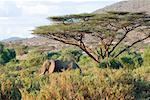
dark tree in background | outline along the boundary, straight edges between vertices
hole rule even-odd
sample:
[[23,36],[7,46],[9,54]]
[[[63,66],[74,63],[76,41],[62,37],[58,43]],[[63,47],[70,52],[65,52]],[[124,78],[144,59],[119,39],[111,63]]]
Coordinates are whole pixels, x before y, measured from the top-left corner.
[[[83,50],[84,52],[96,62],[99,63],[104,59],[112,58],[116,58],[128,49],[132,47],[136,44],[149,38],[150,36],[150,16],[145,13],[141,12],[140,13],[120,12],[106,12],[108,13],[98,14],[86,14],[72,15],[60,16],[52,17],[48,18],[54,23],[51,25],[37,27],[34,31],[33,29],[33,34],[34,34],[51,39],[62,42],[63,43],[76,46]],[[116,53],[115,54],[116,49],[125,39],[129,33],[134,34],[138,33],[136,32],[140,32],[141,36],[143,33],[143,38],[138,39],[134,41],[135,42],[129,44]],[[84,40],[88,41],[88,39],[94,39],[95,42],[90,45],[97,45],[94,48],[89,45]],[[89,37],[91,38],[86,38]]]
[[15,50],[13,49],[11,49],[5,48],[3,44],[1,42],[0,45],[0,65],[3,65],[8,62],[12,59],[14,59],[16,56]]

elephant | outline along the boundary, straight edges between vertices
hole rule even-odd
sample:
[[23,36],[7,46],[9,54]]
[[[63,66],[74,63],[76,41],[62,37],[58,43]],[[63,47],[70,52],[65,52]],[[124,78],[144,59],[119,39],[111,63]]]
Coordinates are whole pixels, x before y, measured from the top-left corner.
[[42,75],[46,74],[47,71],[49,75],[50,74],[54,72],[62,72],[68,70],[77,69],[81,70],[80,71],[81,74],[82,72],[81,68],[74,62],[72,61],[67,61],[63,62],[62,60],[46,60],[43,64],[40,70],[40,75]]

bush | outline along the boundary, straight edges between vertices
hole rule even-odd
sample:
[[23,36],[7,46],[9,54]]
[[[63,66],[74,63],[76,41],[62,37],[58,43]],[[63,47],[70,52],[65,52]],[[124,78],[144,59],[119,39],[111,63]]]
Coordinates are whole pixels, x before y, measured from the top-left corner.
[[[122,69],[118,70],[106,69],[99,69],[95,67],[96,68],[89,68],[89,69],[85,71],[84,75],[80,75],[78,71],[69,71],[62,73],[58,74],[58,73],[51,74],[49,77],[50,82],[45,84],[46,85],[41,85],[41,86],[40,90],[33,95],[26,90],[27,91],[22,92],[22,94],[23,98],[45,100],[59,99],[64,99],[68,100],[73,99],[82,100],[87,99],[85,100],[94,99],[94,100],[101,99],[107,99],[111,100],[126,99],[148,99],[148,92],[147,94],[143,94],[148,90],[149,86],[149,84],[148,83],[144,84],[144,82],[142,82],[140,78],[136,77],[134,77],[132,72],[125,71]],[[38,86],[34,84],[33,86]],[[140,96],[139,93],[142,93]],[[40,87],[39,84],[38,87]],[[33,91],[35,90],[33,89],[32,89]]]
[[59,52],[48,52],[47,56],[48,54],[48,59],[58,59],[61,55],[61,53]]
[[150,65],[150,47],[149,47],[145,49],[144,54],[144,66],[145,66],[149,67]]
[[2,53],[4,48],[4,46],[1,42],[0,44],[0,53]]
[[[144,56],[147,62],[143,62],[145,66],[139,67],[138,63],[141,62],[138,58],[140,56],[136,54],[124,55],[119,59],[109,59],[108,62],[102,61],[99,66],[101,68],[93,67],[96,65],[91,58],[86,55],[82,55],[78,56],[78,54],[71,52],[75,50],[64,50],[66,51],[55,52],[50,52],[48,55],[43,53],[35,52],[29,52],[25,60],[21,61],[13,59],[3,67],[0,67],[0,100],[21,100],[19,99],[26,100],[51,100],[56,99],[77,100],[75,99],[81,100],[88,99],[86,100],[95,99],[93,100],[102,99],[116,100],[123,99],[131,100],[136,99],[138,100],[149,99],[150,93],[150,77],[149,79],[150,72],[149,61],[149,57],[144,54]],[[57,60],[61,55],[63,59],[70,60],[72,56],[76,61],[78,60],[73,56],[76,55],[79,59],[79,63],[83,71],[82,76],[79,70],[66,71],[61,73],[55,73],[48,75],[39,76],[38,71],[41,64],[47,59],[51,59],[56,57]],[[125,68],[120,68],[125,66],[126,63],[130,69],[131,66],[133,62],[133,70],[129,70]],[[64,56],[60,54],[64,52]],[[120,59],[124,57],[123,61]],[[71,56],[66,55],[65,54],[69,54]],[[146,55],[149,52],[147,51]]]
[[37,52],[30,52],[29,54],[28,52],[26,59],[21,62],[20,65],[20,66],[24,66],[31,67],[38,66],[42,64],[43,64],[43,63],[47,58],[48,60],[48,56],[46,54],[42,54]]
[[78,64],[82,66],[91,67],[96,66],[96,65],[93,60],[93,58],[92,60],[89,56],[85,55],[82,55],[80,58],[78,63],[80,63]]
[[72,60],[78,62],[79,62],[80,58],[82,55],[82,51],[78,49],[70,48],[65,49],[61,50],[61,56],[62,57],[58,58],[64,61],[68,61]]
[[2,100],[21,100],[21,93],[17,87],[16,87],[14,83],[9,80],[4,80],[6,81],[3,80],[0,84],[0,95],[1,93],[0,98]]
[[14,49],[9,49],[4,47],[4,45],[0,44],[0,53],[1,51],[0,56],[0,65],[2,65],[10,61],[10,60],[15,58],[16,57],[16,53],[15,53]]
[[97,66],[100,68],[105,68],[110,67],[108,68],[118,69],[123,67],[123,65],[119,62],[121,61],[114,59],[109,60],[108,62],[104,60],[105,61],[103,61]]
[[110,60],[109,64],[110,68],[117,69],[124,67],[123,66],[120,62],[120,61],[113,59],[114,60]]
[[[129,71],[130,70],[120,69],[113,69],[105,68],[107,69],[102,69],[95,67],[89,67],[88,69],[84,70],[82,75],[80,75],[79,70],[65,71],[67,72],[58,73],[54,73],[50,75],[39,76],[36,72],[36,67],[30,67],[20,71],[10,71],[6,73],[0,74],[0,79],[1,85],[6,88],[0,90],[1,95],[6,96],[10,98],[18,96],[19,98],[20,96],[20,91],[21,93],[21,99],[24,100],[39,100],[66,99],[78,99],[82,100],[87,99],[100,99],[98,98],[105,99],[115,100],[122,99],[148,99],[149,95],[149,91],[150,85],[147,80],[146,75],[147,77],[149,72],[148,67],[142,67]],[[19,91],[16,89],[18,87]],[[10,87],[9,89],[7,88]],[[15,99],[10,99],[13,100]]]
[[135,64],[132,58],[130,57],[122,57],[121,60],[125,66],[130,66],[128,67],[135,66]]
[[143,65],[143,61],[144,61],[142,56],[140,53],[132,52],[128,53],[130,54],[122,55],[124,56],[120,57],[120,60],[123,66],[129,69],[134,69],[142,66]]
[[29,50],[28,46],[23,45],[19,46],[21,45],[15,47],[16,54],[17,56],[21,56],[28,53],[28,48]]

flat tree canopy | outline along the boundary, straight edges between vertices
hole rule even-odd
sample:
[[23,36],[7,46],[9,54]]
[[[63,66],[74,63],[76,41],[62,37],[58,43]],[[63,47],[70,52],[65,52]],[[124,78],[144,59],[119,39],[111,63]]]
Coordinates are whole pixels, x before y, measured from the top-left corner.
[[[33,29],[33,34],[34,34],[51,39],[62,42],[63,43],[73,45],[78,47],[82,49],[89,56],[95,61],[99,64],[103,59],[114,58],[118,57],[121,54],[136,44],[149,38],[150,36],[150,16],[143,12],[134,13],[128,12],[106,12],[108,13],[98,14],[85,14],[71,15],[61,16],[49,17],[48,19],[54,23],[51,25],[42,26],[38,27],[34,30]],[[137,40],[125,47],[121,49],[118,53],[113,53],[116,49],[122,42],[127,36],[130,33],[134,34],[138,31],[145,36],[141,39]],[[95,37],[95,44],[90,44],[93,45],[97,45],[97,47],[95,48],[89,48],[92,46],[86,45],[86,44],[84,40],[87,40],[87,36],[88,36],[94,39]]]

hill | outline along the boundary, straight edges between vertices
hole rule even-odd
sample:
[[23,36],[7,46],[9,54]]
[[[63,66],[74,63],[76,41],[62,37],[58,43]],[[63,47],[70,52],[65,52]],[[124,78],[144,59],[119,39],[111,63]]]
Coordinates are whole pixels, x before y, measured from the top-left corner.
[[148,12],[146,13],[150,14],[150,0],[125,0],[127,1],[123,1],[110,5],[111,6],[107,6],[101,9],[99,9],[93,12],[94,13],[100,13],[108,11],[125,11],[129,12],[127,11],[134,12]]
[[26,38],[18,38],[13,37],[11,38],[6,39],[2,41],[0,41],[9,46],[18,45],[23,45],[31,47],[47,48],[53,48],[54,50],[58,50],[64,47],[64,46],[68,46],[66,45],[61,43],[53,40],[42,37],[38,37]]
[[2,42],[13,42],[22,40],[24,38],[16,37],[12,37],[7,39],[2,40]]

